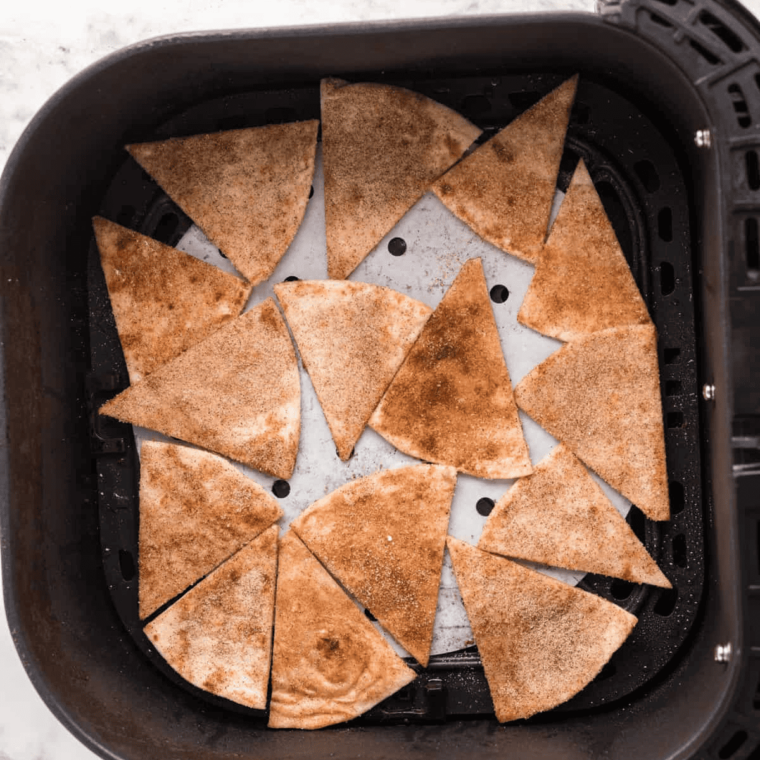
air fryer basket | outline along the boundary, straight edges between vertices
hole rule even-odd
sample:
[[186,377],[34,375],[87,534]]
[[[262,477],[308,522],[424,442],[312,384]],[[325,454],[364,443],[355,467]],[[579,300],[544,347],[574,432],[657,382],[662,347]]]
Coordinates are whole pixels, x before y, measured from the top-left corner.
[[[51,708],[75,734],[105,757],[137,758],[159,754],[188,758],[411,755],[551,757],[757,757],[760,708],[760,398],[751,376],[760,367],[756,301],[760,290],[760,158],[760,30],[749,14],[729,3],[646,0],[602,7],[601,17],[572,14],[189,36],[148,42],[107,59],[76,78],[41,111],[9,161],[0,190],[4,372],[9,447],[5,450],[2,511],[3,577],[9,621],[30,677]],[[318,115],[318,79],[327,75],[400,84],[447,103],[487,129],[507,122],[567,74],[580,71],[583,84],[572,119],[560,183],[566,182],[578,154],[588,161],[658,328],[673,522],[641,534],[675,584],[677,592],[637,591],[627,596],[608,579],[588,578],[589,588],[636,609],[643,623],[606,672],[564,709],[518,725],[499,726],[489,712],[487,692],[473,652],[434,661],[415,689],[378,707],[358,725],[310,734],[267,731],[264,722],[170,681],[151,661],[133,614],[134,513],[109,501],[116,480],[134,490],[136,474],[130,430],[98,421],[93,408],[120,388],[126,376],[90,246],[90,218],[98,212],[155,235],[176,235],[184,222],[174,207],[124,161],[123,144],[158,136]]]
[[[599,576],[586,576],[581,585],[621,605],[640,619],[633,633],[593,684],[559,710],[574,710],[619,700],[655,677],[667,666],[686,638],[695,619],[703,587],[703,534],[694,305],[690,299],[691,273],[688,200],[677,159],[658,129],[638,108],[605,86],[586,78],[580,83],[570,123],[559,185],[565,191],[579,156],[583,157],[595,181],[659,332],[668,470],[674,517],[667,523],[648,522],[639,510],[632,510],[628,518],[675,587],[669,591]],[[88,291],[90,300],[91,402],[89,410],[94,432],[93,451],[98,457],[99,507],[105,576],[120,617],[142,651],[175,682],[202,698],[220,705],[221,701],[183,681],[151,646],[137,613],[137,457],[129,426],[98,416],[97,409],[104,399],[127,386],[127,375],[94,240],[90,246]],[[421,670],[421,678],[371,711],[362,721],[424,721],[493,713],[488,687],[475,647],[455,654],[434,656],[428,668]],[[427,95],[468,115],[489,135],[562,82],[563,75],[488,75],[391,81]],[[248,93],[209,100],[169,120],[144,139],[210,132],[229,124],[252,126],[275,119],[289,121],[320,117],[315,86],[284,91]],[[191,222],[128,155],[105,193],[100,214],[174,245]]]

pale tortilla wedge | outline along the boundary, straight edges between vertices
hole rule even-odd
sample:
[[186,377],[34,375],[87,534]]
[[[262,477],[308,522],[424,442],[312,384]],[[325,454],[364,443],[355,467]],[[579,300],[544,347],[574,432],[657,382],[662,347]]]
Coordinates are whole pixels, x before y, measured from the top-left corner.
[[606,330],[581,337],[567,344],[534,369],[515,388],[515,397],[518,405],[610,485],[639,507],[651,520],[669,520],[669,501],[655,328],[651,326],[629,326]]
[[619,326],[651,323],[649,314],[585,165],[581,158],[537,264],[536,270],[517,317],[521,323],[546,335],[568,341],[585,334]]
[[645,583],[668,588],[672,587],[625,520],[610,502],[582,464],[564,445],[560,444],[551,453],[535,466],[533,474],[515,483],[498,503],[489,516],[477,545],[481,550],[561,568],[602,574],[636,583]]
[[249,284],[183,252],[100,217],[94,217],[93,226],[112,307],[131,382],[135,384],[152,371],[204,339],[228,321],[238,316],[244,307],[251,290]]
[[504,251],[530,262],[536,261],[545,240],[570,113],[574,99],[578,79],[577,74],[550,93],[450,170],[434,184],[433,190],[450,211],[472,228],[480,237]]
[[208,452],[168,443],[147,441],[142,445],[140,461],[139,530],[139,614],[143,619],[212,570],[282,516],[283,512],[271,495],[224,459]]
[[503,722],[523,719],[552,708],[570,699],[594,679],[617,649],[624,643],[638,619],[612,603],[505,559],[482,551],[450,536],[447,544],[452,558],[454,570],[484,667],[498,721]]
[[425,461],[454,466],[458,471],[484,478],[513,478],[529,474],[532,470],[491,305],[480,259],[472,259],[466,263],[430,318],[369,421],[369,425],[402,452]]
[[321,86],[322,130],[325,183],[325,213],[327,244],[328,276],[334,279],[345,279],[403,216],[430,188],[432,183],[457,161],[482,131],[452,110],[423,96],[398,87],[371,83],[351,84],[335,79],[324,79]]
[[311,378],[341,459],[348,459],[368,420],[432,311],[427,305],[387,288],[360,282],[329,281],[285,282],[274,286],[304,364]]
[[279,478],[289,479],[295,466],[300,430],[300,382],[295,352],[285,324],[271,297],[231,322],[102,406],[100,413],[152,429],[221,454]]
[[333,576],[371,612],[382,626],[425,667],[428,663],[451,503],[456,482],[456,472],[453,468],[431,465],[420,465],[379,472],[349,483],[311,505],[290,526]]
[[281,540],[277,587],[269,727],[315,729],[349,720],[360,715],[415,679],[416,675],[393,651],[386,641],[294,533],[288,532]]
[[272,646],[272,630],[276,579],[278,526],[274,525],[263,532],[145,627],[145,633],[170,666],[186,680],[204,690],[254,709],[264,710],[266,706]]
[[268,278],[292,241],[305,213],[314,173],[318,120],[227,131],[126,146],[127,150],[253,285]]

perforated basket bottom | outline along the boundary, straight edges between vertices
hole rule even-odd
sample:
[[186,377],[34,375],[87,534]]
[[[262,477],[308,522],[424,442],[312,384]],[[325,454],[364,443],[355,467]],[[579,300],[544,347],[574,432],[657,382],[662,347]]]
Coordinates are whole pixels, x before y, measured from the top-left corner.
[[[557,187],[565,190],[579,156],[584,158],[658,329],[667,457],[673,519],[665,524],[651,523],[634,507],[627,519],[675,586],[671,592],[588,574],[579,585],[620,605],[640,617],[633,634],[592,684],[558,711],[589,708],[626,697],[667,667],[686,637],[695,618],[703,583],[703,533],[699,455],[699,429],[692,300],[675,297],[691,285],[688,201],[676,154],[660,131],[636,106],[605,86],[582,77],[569,129]],[[137,447],[130,427],[93,414],[99,403],[127,385],[127,375],[94,242],[90,252],[89,288],[91,317],[93,454],[99,457],[101,539],[107,582],[120,617],[142,651],[174,682],[203,699],[239,712],[256,713],[192,687],[177,675],[152,648],[137,617]],[[422,250],[440,275],[426,292],[409,293],[435,305],[465,259],[484,253],[489,287],[502,284],[511,292],[505,304],[494,294],[494,314],[507,305],[516,314],[530,275],[530,268],[510,257],[488,258],[488,246],[477,240],[466,251],[445,249],[429,220],[437,202],[429,196],[404,218],[352,277],[400,288],[394,277]],[[422,674],[414,683],[370,711],[360,721],[434,720],[492,713],[492,705],[476,646],[433,656],[426,670],[410,662]],[[494,75],[447,80],[393,81],[457,109],[484,129],[486,138],[567,78],[562,75]],[[319,117],[318,87],[314,85],[292,90],[244,94],[202,103],[164,124],[145,140],[217,130]],[[187,218],[129,158],[115,177],[99,211],[105,217],[203,257],[205,250]],[[456,495],[465,507],[452,509],[452,532],[476,543],[488,504],[482,498],[498,499],[509,483],[471,480],[472,484]],[[276,283],[287,276],[316,277],[298,268],[299,252],[312,245],[301,233],[269,282]],[[512,380],[516,383],[541,357],[520,355],[504,345]],[[533,461],[539,461],[553,440],[524,418]],[[292,480],[290,494],[281,501],[290,520],[309,502]],[[353,467],[371,466],[358,447]],[[254,474],[266,487],[274,487],[273,479]],[[406,242],[406,254],[397,257],[400,240]],[[266,288],[258,288],[254,299],[266,297]],[[460,644],[468,636],[465,629],[458,631]],[[439,652],[447,649],[448,640],[439,642]],[[466,513],[456,527],[454,516]],[[315,203],[321,192],[315,181]]]

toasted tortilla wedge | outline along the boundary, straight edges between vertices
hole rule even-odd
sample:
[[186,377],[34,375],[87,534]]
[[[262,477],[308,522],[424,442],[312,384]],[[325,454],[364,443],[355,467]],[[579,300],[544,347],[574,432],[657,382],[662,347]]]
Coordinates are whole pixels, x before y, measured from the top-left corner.
[[455,573],[485,671],[498,720],[503,722],[526,718],[554,707],[570,699],[594,679],[612,655],[624,643],[638,619],[612,603],[505,559],[482,551],[449,536],[448,545]]
[[478,546],[482,550],[562,568],[602,574],[627,580],[634,583],[646,583],[667,588],[671,585],[628,524],[610,502],[582,464],[564,445],[560,444],[535,467],[533,474],[515,483],[497,504],[485,524]]
[[314,281],[310,282],[283,282],[274,287],[299,350],[303,363],[311,378],[341,459],[348,459],[368,420],[432,311],[428,306],[388,288],[359,282],[337,281]]
[[143,619],[212,570],[282,516],[283,512],[271,495],[224,459],[208,452],[168,443],[147,441],[142,445],[140,462],[139,531],[139,615]]
[[278,526],[272,526],[244,547],[154,620],[145,627],[145,633],[167,662],[186,680],[202,689],[251,708],[263,710],[266,706],[272,646],[272,630],[276,579]]
[[453,466],[459,471],[485,478],[512,478],[529,474],[532,470],[515,403],[480,259],[472,259],[466,263],[430,318],[369,421],[369,425],[402,452],[425,461]]
[[581,158],[537,264],[536,270],[517,317],[521,323],[546,335],[568,341],[585,334],[623,325],[651,323],[649,314],[585,165]]
[[576,75],[550,93],[450,170],[434,184],[433,190],[443,203],[483,239],[508,253],[530,262],[535,262],[545,240],[567,128],[578,80]]
[[452,110],[423,96],[398,87],[371,83],[349,84],[341,80],[324,79],[321,87],[322,133],[325,182],[325,213],[329,278],[345,279],[403,216],[430,188],[431,184],[451,166],[481,134],[481,130]]
[[515,389],[515,398],[520,407],[614,488],[640,508],[651,520],[669,520],[669,502],[655,326],[630,326],[606,330],[581,337],[565,345],[527,375]]
[[100,217],[95,217],[92,221],[118,332],[132,384],[208,336],[222,325],[241,314],[251,290],[249,284],[185,253]]
[[281,540],[276,606],[269,727],[314,729],[353,719],[415,679],[416,675],[393,651],[386,641],[294,533],[288,532]]
[[300,383],[295,352],[284,322],[271,297],[228,324],[102,406],[100,413],[152,429],[216,452],[279,478],[289,478],[295,466],[300,430]]
[[450,508],[456,481],[456,472],[453,468],[431,465],[420,465],[379,472],[349,483],[311,505],[290,526],[334,577],[372,613],[386,630],[425,667],[428,661],[432,637]]
[[302,220],[308,200],[314,173],[318,120],[307,121],[206,134],[127,146],[127,150],[253,285],[268,278],[291,243]]

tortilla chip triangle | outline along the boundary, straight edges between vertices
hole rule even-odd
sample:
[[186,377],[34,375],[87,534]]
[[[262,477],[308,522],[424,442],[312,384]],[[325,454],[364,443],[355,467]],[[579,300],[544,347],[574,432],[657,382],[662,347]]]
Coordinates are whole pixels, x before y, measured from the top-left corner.
[[291,243],[303,218],[310,192],[314,171],[318,120],[226,131],[127,146],[127,150],[249,281],[254,285],[268,278]]
[[289,478],[295,466],[300,430],[300,383],[295,352],[285,324],[271,297],[231,322],[102,406],[99,413],[152,429],[216,452],[279,478]]
[[416,678],[415,672],[406,666],[380,634],[294,533],[288,532],[281,541],[277,588],[269,727],[315,729],[349,720],[360,715]]
[[434,184],[433,190],[443,203],[482,238],[506,252],[530,262],[536,261],[545,240],[570,113],[579,77],[575,76],[550,93],[454,167]]
[[141,447],[140,468],[139,524],[139,615],[145,618],[212,570],[282,516],[283,512],[270,494],[224,459],[208,452],[168,443],[146,441]]
[[478,546],[482,550],[561,568],[603,574],[636,583],[646,583],[667,588],[672,587],[625,520],[610,502],[579,460],[561,443],[536,466],[532,475],[518,481],[497,504],[485,524]]
[[265,709],[266,705],[271,657],[277,552],[278,526],[272,526],[234,555],[144,628],[146,634],[167,662],[185,679],[199,688],[254,709]]
[[92,221],[118,332],[132,384],[205,338],[225,323],[238,316],[244,307],[251,290],[249,284],[183,252],[100,217],[95,217]]
[[649,314],[585,165],[581,158],[537,265],[536,270],[517,317],[521,323],[549,336],[568,341],[585,334],[628,324],[650,324]]
[[370,83],[350,84],[334,78],[321,81],[322,133],[325,182],[325,213],[329,278],[345,279],[403,216],[430,188],[431,184],[451,166],[481,134],[481,130],[452,110],[423,96],[398,87]]
[[651,520],[669,520],[669,502],[655,327],[651,326],[629,326],[606,330],[581,337],[565,345],[533,370],[515,388],[515,397],[518,405],[610,485],[640,508]]
[[369,421],[369,425],[402,452],[425,461],[453,466],[459,471],[485,478],[512,478],[529,474],[532,470],[491,305],[480,259],[472,259],[466,263],[430,318]]
[[311,378],[341,459],[348,459],[368,420],[432,311],[427,305],[387,288],[360,282],[338,281],[315,281],[311,282],[286,282],[274,286],[299,350],[303,363]]
[[420,465],[379,472],[347,484],[313,504],[291,523],[291,527],[333,576],[370,611],[388,632],[423,665],[427,665],[431,645],[451,502],[456,482],[456,472],[453,468],[430,465]]
[[449,536],[448,543],[457,580],[484,668],[498,720],[502,722],[523,719],[552,708],[570,699],[593,680],[613,654],[624,642],[637,622],[637,618],[615,605],[594,595],[567,585],[506,559],[487,553]]

